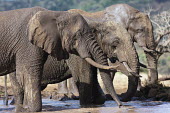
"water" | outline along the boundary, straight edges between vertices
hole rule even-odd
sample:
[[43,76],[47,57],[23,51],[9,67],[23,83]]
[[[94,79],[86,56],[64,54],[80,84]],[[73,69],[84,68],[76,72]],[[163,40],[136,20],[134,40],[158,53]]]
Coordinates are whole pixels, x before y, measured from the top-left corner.
[[[122,103],[126,106],[124,107],[119,108],[114,101],[106,101],[106,103],[104,105],[100,106],[95,106],[92,108],[83,108],[79,105],[79,101],[77,100],[59,101],[47,99],[43,99],[43,112],[50,113],[50,112],[59,113],[80,113],[170,113],[170,102],[154,101],[132,101],[124,103]],[[0,113],[13,113],[15,108],[13,105],[5,106],[4,107],[3,102],[4,101],[0,100]]]

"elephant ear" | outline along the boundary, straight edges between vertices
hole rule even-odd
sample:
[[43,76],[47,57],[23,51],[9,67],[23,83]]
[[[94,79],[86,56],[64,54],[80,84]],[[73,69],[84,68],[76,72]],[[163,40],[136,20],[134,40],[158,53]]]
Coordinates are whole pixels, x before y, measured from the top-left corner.
[[62,40],[59,33],[56,23],[56,15],[54,13],[47,11],[39,11],[31,18],[28,24],[28,31],[29,41],[33,44],[41,48],[46,52],[52,56],[57,57],[58,60],[65,59],[69,58],[68,57],[68,53],[62,48]]

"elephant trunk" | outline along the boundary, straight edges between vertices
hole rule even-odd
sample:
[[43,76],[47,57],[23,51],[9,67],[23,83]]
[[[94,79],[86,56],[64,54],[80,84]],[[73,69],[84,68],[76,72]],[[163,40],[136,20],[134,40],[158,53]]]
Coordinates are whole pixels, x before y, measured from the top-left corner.
[[[99,69],[99,70],[101,77],[102,80],[108,93],[112,96],[113,99],[117,102],[118,106],[121,106],[122,104],[119,99],[117,95],[113,86],[113,85],[110,73],[109,71],[101,69]],[[108,65],[107,57],[103,52],[99,45],[97,44],[96,40],[88,40],[89,45],[90,43],[89,50],[90,52],[95,61],[100,64],[104,65]]]
[[157,55],[151,53],[145,52],[147,60],[148,66],[152,68],[148,69],[149,71],[149,83],[151,84],[155,84],[158,80],[158,75],[157,66],[158,60]]
[[[153,84],[157,82],[158,80],[158,76],[157,65],[159,56],[155,51],[151,52],[145,51],[146,56],[147,60],[148,66],[152,68],[147,71],[149,71],[149,75],[150,83]],[[149,19],[148,20],[148,30],[149,28],[148,33],[149,31],[148,37],[145,38],[147,39],[146,44],[148,49],[155,50],[155,48],[157,45],[154,39],[153,32],[152,24],[151,23]]]
[[[131,38],[126,38],[126,43],[122,45],[119,47],[117,47],[117,51],[116,53],[119,60],[121,62],[124,64],[128,65],[126,66],[125,66],[128,72],[129,71],[130,71],[129,74],[133,75],[134,72],[137,75],[139,75],[139,68],[140,68],[139,64],[139,60],[138,55]],[[139,76],[128,76],[128,87],[127,92],[121,95],[122,98],[120,99],[123,101],[127,101],[131,100],[131,99],[135,94],[137,90],[138,82]],[[127,50],[124,50],[125,49]]]

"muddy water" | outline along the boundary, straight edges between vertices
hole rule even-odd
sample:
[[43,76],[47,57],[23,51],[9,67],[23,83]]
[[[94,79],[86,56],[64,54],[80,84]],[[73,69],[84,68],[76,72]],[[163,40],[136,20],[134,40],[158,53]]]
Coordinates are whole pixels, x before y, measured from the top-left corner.
[[[126,106],[124,107],[118,108],[115,102],[113,101],[108,101],[102,106],[95,106],[92,108],[83,108],[79,105],[79,101],[77,100],[62,101],[58,101],[47,99],[43,99],[43,112],[48,113],[85,113],[170,113],[170,102],[166,102],[156,101],[157,102],[149,101],[134,101],[123,103]],[[7,106],[4,106],[2,100],[0,100],[0,113],[13,113],[15,107],[11,105]]]

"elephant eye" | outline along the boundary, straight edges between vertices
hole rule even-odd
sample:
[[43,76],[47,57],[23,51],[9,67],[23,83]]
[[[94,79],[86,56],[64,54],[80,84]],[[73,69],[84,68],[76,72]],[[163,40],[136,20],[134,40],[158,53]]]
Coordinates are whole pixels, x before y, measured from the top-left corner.
[[144,29],[137,29],[138,34],[139,33],[144,31]]

